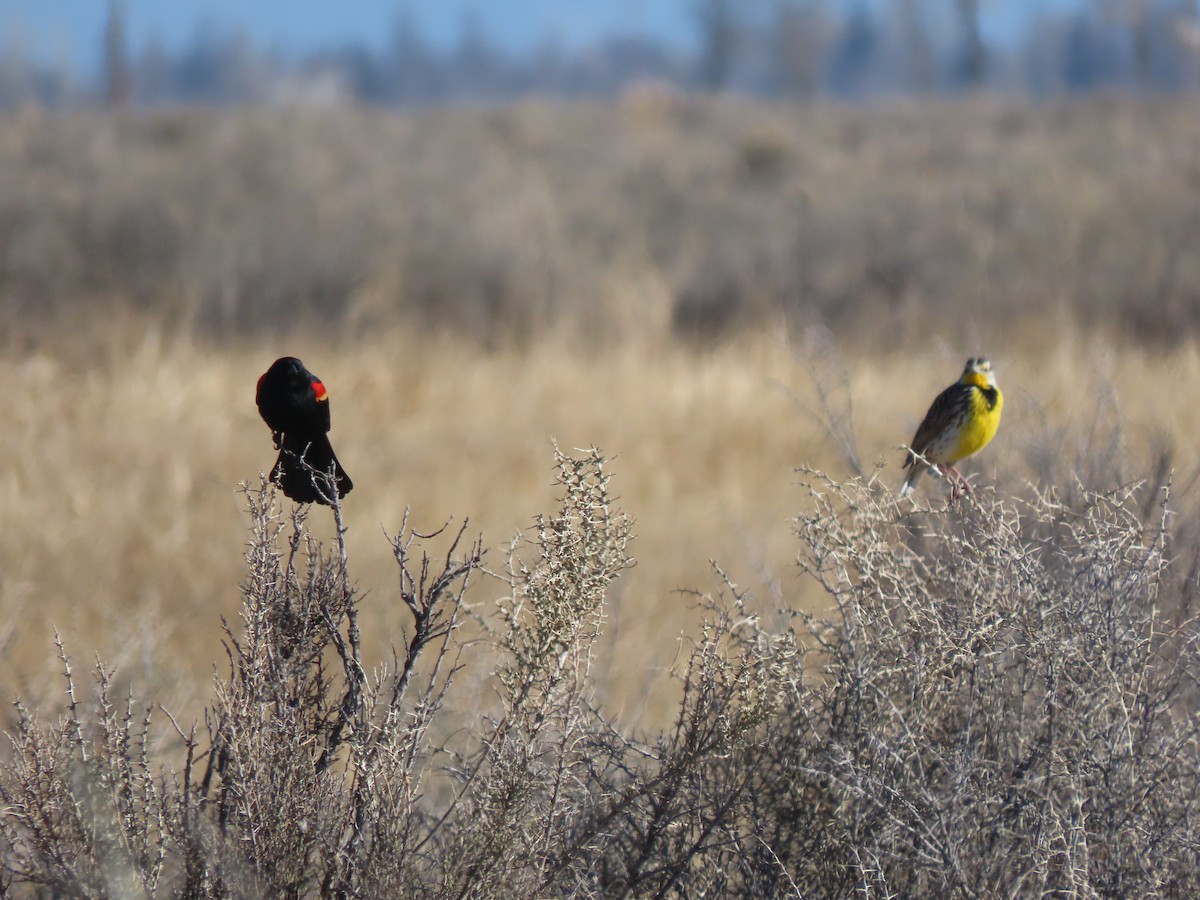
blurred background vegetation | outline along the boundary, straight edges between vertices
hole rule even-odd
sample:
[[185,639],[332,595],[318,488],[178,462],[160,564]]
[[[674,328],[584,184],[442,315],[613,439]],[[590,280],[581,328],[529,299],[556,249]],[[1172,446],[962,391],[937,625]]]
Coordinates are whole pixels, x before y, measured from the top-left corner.
[[1003,335],[1044,338],[1046,320],[1172,345],[1187,337],[1197,312],[1200,165],[1195,154],[1200,128],[1191,99],[1092,98],[1029,106],[989,96],[884,108],[785,106],[722,98],[634,93],[615,103],[530,101],[498,108],[450,108],[398,114],[365,109],[237,110],[179,109],[121,115],[82,111],[66,115],[16,114],[0,134],[0,302],[16,322],[32,323],[116,303],[218,338],[312,326],[364,334],[390,324],[430,327],[491,347],[564,330],[601,344],[636,336],[712,340],[767,326],[793,329],[819,325],[880,347],[942,339],[994,343]]

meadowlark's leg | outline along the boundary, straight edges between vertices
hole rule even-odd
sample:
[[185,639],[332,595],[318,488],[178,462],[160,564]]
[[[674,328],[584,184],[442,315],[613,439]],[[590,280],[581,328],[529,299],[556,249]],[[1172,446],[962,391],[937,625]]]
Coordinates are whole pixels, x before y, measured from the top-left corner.
[[955,501],[963,494],[961,473],[951,464],[945,464],[945,471],[946,478],[950,485],[951,491],[949,500],[952,504]]
[[947,465],[947,476],[951,479],[952,488],[951,499],[952,501],[961,496],[971,496],[973,493],[970,483],[962,473],[953,465]]

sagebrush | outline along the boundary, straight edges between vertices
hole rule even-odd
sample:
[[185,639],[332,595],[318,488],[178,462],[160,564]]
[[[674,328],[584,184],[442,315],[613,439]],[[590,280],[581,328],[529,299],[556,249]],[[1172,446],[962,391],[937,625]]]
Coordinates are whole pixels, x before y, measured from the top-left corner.
[[715,340],[758,326],[822,324],[876,352],[943,339],[964,351],[1053,340],[1066,327],[1175,348],[1196,333],[1200,268],[1192,251],[1200,234],[1193,201],[1196,98],[1101,96],[1028,103],[984,95],[896,105],[777,104],[740,97],[693,96],[649,90],[615,102],[529,102],[426,110],[159,107],[113,115],[88,110],[0,115],[0,305],[15,334],[52,332],[88,313],[134,308],[221,341],[312,325],[362,338],[400,321],[490,346],[522,345],[567,331],[597,346],[652,337]]
[[[632,521],[613,503],[605,458],[594,450],[555,457],[562,504],[509,547],[497,572],[465,526],[422,535],[405,520],[392,543],[411,625],[392,661],[369,662],[361,655],[359,606],[343,544],[324,548],[308,537],[304,512],[281,513],[270,485],[246,492],[253,518],[240,623],[227,625],[226,657],[202,726],[181,726],[150,702],[114,696],[111,671],[97,663],[91,700],[83,699],[70,657],[60,645],[70,704],[54,718],[18,705],[0,778],[3,889],[92,897],[967,896],[1186,896],[1199,892],[1197,632],[1170,572],[1173,541],[1167,489],[1133,486],[1106,493],[1075,491],[1069,502],[1032,487],[1013,497],[982,488],[955,506],[899,504],[872,474],[843,483],[806,471],[795,525],[800,573],[821,585],[831,602],[823,615],[764,608],[719,567],[713,592],[693,595],[706,620],[678,667],[678,710],[674,726],[651,735],[604,712],[592,659],[612,583],[632,562]],[[463,591],[481,577],[502,588],[492,612],[467,607]]]

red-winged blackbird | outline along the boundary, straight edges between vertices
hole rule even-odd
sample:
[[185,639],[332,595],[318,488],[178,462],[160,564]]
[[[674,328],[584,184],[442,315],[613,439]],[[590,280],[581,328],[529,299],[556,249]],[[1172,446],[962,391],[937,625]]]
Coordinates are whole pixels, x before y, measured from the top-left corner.
[[337,496],[341,498],[352,489],[353,483],[337,459],[327,436],[331,422],[327,390],[320,380],[305,368],[299,358],[284,357],[277,360],[257,382],[256,401],[261,416],[271,429],[279,455],[270,477],[279,482],[286,496],[298,502],[329,504],[332,496],[328,476],[331,464],[335,467]]

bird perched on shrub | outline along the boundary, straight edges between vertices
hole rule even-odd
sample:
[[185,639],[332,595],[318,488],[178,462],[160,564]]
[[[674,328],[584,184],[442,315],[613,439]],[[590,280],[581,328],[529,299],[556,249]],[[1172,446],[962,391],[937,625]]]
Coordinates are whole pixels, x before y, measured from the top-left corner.
[[334,494],[329,479],[331,468],[335,471],[336,497],[344,497],[353,487],[353,483],[338,460],[327,436],[331,423],[328,393],[323,383],[295,357],[284,357],[275,361],[257,382],[256,401],[261,416],[271,429],[279,455],[271,473],[271,479],[279,483],[285,495],[298,502],[330,504]]
[[928,469],[940,477],[944,468],[951,481],[951,499],[970,490],[969,485],[954,464],[982,450],[993,439],[999,424],[1004,399],[996,383],[990,360],[984,357],[969,358],[958,382],[944,390],[933,402],[911,441],[904,466],[909,472],[899,491],[903,498],[911,494],[919,477]]

